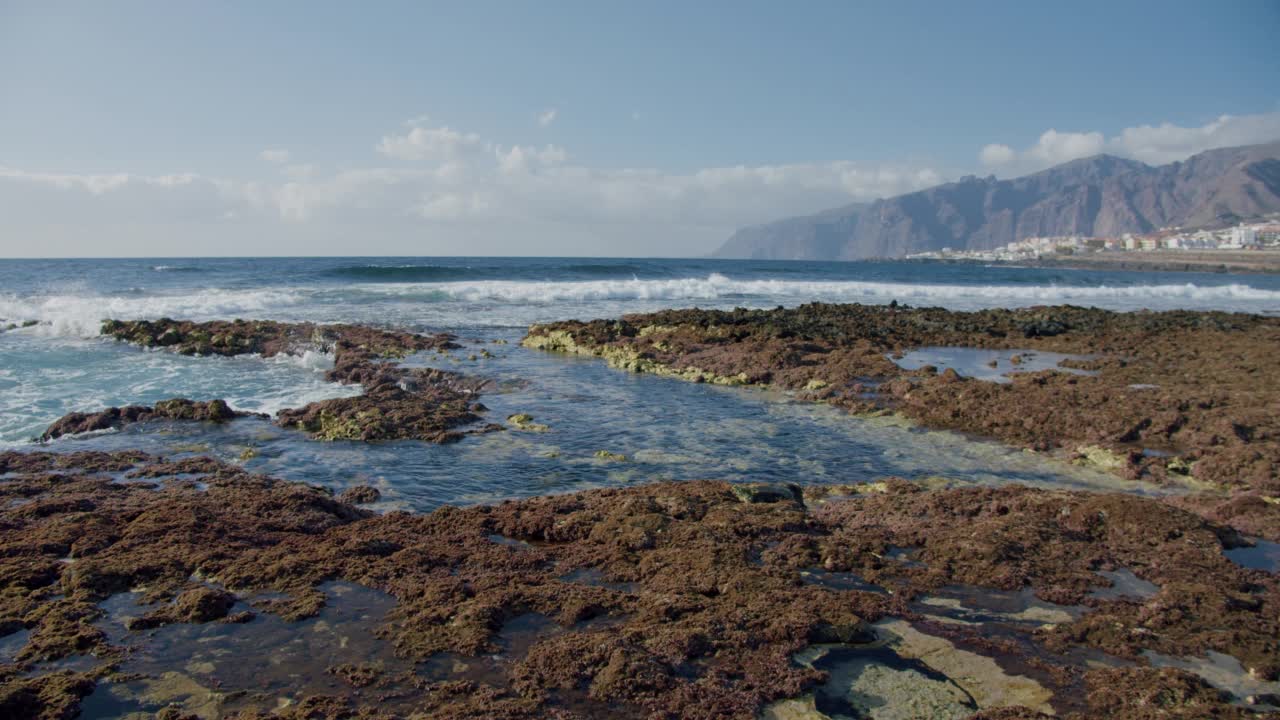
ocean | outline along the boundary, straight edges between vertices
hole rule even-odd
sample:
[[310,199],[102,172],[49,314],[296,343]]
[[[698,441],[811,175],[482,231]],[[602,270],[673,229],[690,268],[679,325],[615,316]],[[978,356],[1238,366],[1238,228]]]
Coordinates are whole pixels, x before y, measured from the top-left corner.
[[[574,318],[587,319],[679,307],[715,308],[792,306],[812,301],[904,304],[969,309],[1068,303],[1122,310],[1178,308],[1280,314],[1280,276],[1109,272],[896,262],[843,263],[573,258],[254,258],[238,259],[0,260],[0,327],[37,320],[37,324],[0,333],[0,447],[28,448],[48,424],[65,413],[186,396],[195,399],[225,398],[236,409],[268,412],[360,391],[323,380],[332,358],[316,352],[296,357],[195,358],[131,347],[97,336],[102,319],[170,318],[199,320],[239,318],[359,323],[456,333],[466,347],[450,356],[410,359],[496,380],[498,389],[484,396],[490,422],[521,411],[552,427],[551,433],[492,433],[442,447],[417,443],[318,443],[264,420],[248,419],[224,425],[151,423],[49,443],[51,451],[139,447],[167,455],[210,454],[280,477],[339,488],[365,481],[383,489],[385,507],[417,510],[668,478],[852,483],[892,475],[946,482],[1005,483],[1159,491],[955,433],[925,431],[890,420],[854,420],[826,406],[798,403],[782,392],[688,384],[667,378],[626,374],[594,360],[536,353],[518,345],[531,323]],[[629,463],[601,463],[592,456],[599,449],[628,455]]]

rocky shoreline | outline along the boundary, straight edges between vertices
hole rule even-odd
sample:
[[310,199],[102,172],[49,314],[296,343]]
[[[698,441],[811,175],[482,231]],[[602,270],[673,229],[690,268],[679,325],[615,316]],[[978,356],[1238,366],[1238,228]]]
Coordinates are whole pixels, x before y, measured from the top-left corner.
[[[899,413],[923,425],[975,433],[1107,468],[1125,477],[1197,490],[1162,498],[1009,486],[930,489],[899,478],[846,486],[663,482],[416,513],[370,511],[380,492],[355,481],[341,493],[266,476],[208,457],[167,458],[138,451],[0,452],[0,716],[63,719],[120,697],[163,718],[737,718],[914,717],[973,718],[1254,718],[1280,714],[1280,575],[1233,560],[1258,537],[1277,538],[1280,320],[1218,313],[1116,313],[1067,307],[969,313],[899,307],[809,305],[792,310],[716,312],[693,310],[532,327],[525,346],[602,357],[617,367],[721,384],[773,386],[859,413]],[[475,400],[485,381],[397,363],[409,354],[454,348],[451,337],[338,326],[243,321],[204,323],[165,320],[106,323],[105,334],[134,344],[199,355],[274,354],[319,348],[336,356],[330,380],[361,385],[365,394],[281,412],[275,422],[326,440],[457,440],[485,409]],[[188,627],[221,628],[208,641],[244,630],[271,655],[271,622],[288,637],[321,632],[350,601],[333,591],[336,583],[380,599],[339,640],[361,648],[356,661],[313,652],[280,669],[282,688],[319,676],[324,689],[286,700],[262,678],[239,685],[215,679],[213,645],[178,645],[182,662],[157,673],[144,649]],[[1090,375],[1043,370],[994,384],[930,366],[907,370],[894,361],[919,347],[960,346],[1013,351],[1009,370],[1045,351],[1075,354],[1069,365]],[[47,437],[154,419],[228,421],[236,416],[224,403],[177,400],[63,418]],[[513,428],[546,432],[530,415],[512,415]]]
[[[144,682],[128,671],[130,652],[113,642],[103,627],[103,601],[132,589],[145,611],[124,621],[127,628],[153,631],[172,623],[250,623],[265,612],[291,621],[314,617],[329,601],[319,588],[338,579],[381,591],[395,599],[386,617],[375,618],[370,632],[385,641],[383,656],[331,669],[348,691],[277,708],[277,698],[247,690],[204,685],[189,676],[191,701],[241,718],[823,717],[795,713],[812,705],[816,712],[831,699],[823,692],[827,680],[841,672],[819,660],[801,661],[816,648],[824,658],[847,648],[882,654],[906,665],[898,684],[915,682],[913,667],[970,666],[970,672],[936,678],[948,690],[931,701],[942,717],[1254,717],[1190,672],[1144,666],[1143,653],[1198,655],[1213,649],[1240,659],[1248,673],[1267,681],[1280,671],[1275,574],[1239,567],[1222,554],[1242,541],[1232,530],[1148,498],[1008,487],[927,491],[903,480],[848,487],[729,486],[718,482],[662,483],[466,508],[446,507],[427,515],[375,514],[336,499],[325,490],[246,473],[240,467],[198,457],[175,463],[140,453],[0,454],[0,621],[8,632],[30,633],[9,664],[0,666],[0,711],[9,717],[73,718],[79,703],[99,686]],[[1006,636],[950,619],[933,595],[956,586],[1031,591],[1038,614],[1023,610]],[[1124,570],[1153,585],[1148,597],[1097,595],[1112,582],[1099,571]],[[427,678],[418,672],[385,669],[397,658],[415,663],[453,658],[453,677]],[[516,655],[502,636],[525,618],[540,618],[545,628]],[[887,680],[871,692],[903,700],[915,691]],[[501,658],[499,675],[484,680],[472,670],[493,654]],[[92,655],[91,668],[59,670],[57,660]],[[161,713],[168,718],[196,717],[182,703]]]
[[[1203,492],[1182,501],[1245,532],[1280,540],[1280,367],[1273,360],[1280,343],[1280,318],[1192,311],[1121,313],[1067,306],[960,313],[936,308],[811,304],[792,309],[719,311],[681,310],[586,322],[573,321],[533,326],[523,342],[527,347],[601,357],[619,369],[668,375],[691,381],[775,387],[859,413],[896,413],[928,427],[966,432],[1034,450],[1052,452],[1126,477],[1159,484],[1178,483]],[[1063,364],[1090,375],[1049,370],[1013,374],[1005,384],[978,380],[930,365],[908,371],[894,361],[913,349],[942,346],[1076,354]],[[1017,371],[1017,354],[1003,368]]]

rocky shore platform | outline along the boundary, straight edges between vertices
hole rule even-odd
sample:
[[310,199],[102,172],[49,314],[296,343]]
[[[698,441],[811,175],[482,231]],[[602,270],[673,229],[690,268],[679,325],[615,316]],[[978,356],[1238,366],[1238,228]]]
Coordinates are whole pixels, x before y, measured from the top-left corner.
[[[898,413],[923,425],[982,435],[1183,491],[1152,497],[1006,486],[927,487],[896,477],[852,485],[660,482],[416,513],[375,511],[379,490],[356,481],[341,492],[270,477],[206,456],[171,458],[134,450],[0,452],[0,718],[139,717],[168,720],[406,718],[970,718],[1280,718],[1280,573],[1257,554],[1277,547],[1280,449],[1280,319],[1215,313],[1113,313],[1069,307],[966,313],[899,307],[809,305],[791,310],[714,312],[691,310],[531,327],[525,346],[603,357],[617,367],[702,382],[771,386],[860,413]],[[330,380],[361,385],[364,395],[282,411],[275,421],[321,439],[449,441],[480,419],[482,380],[399,363],[413,353],[452,349],[452,338],[337,324],[160,321],[107,322],[104,333],[137,345],[196,355],[263,355],[318,349],[335,355]],[[176,400],[62,419],[48,437],[157,419],[235,421],[225,403]],[[995,352],[986,373],[927,362],[956,347]],[[512,415],[511,424],[531,430],[533,418]]]
[[[938,308],[812,304],[791,309],[718,311],[678,310],[587,322],[572,321],[533,326],[523,342],[530,348],[597,356],[622,369],[673,376],[696,382],[772,386],[861,413],[897,413],[926,427],[966,432],[1039,451],[1052,452],[1126,477],[1161,484],[1175,483],[1197,491],[1178,502],[1241,531],[1276,540],[1280,535],[1280,318],[1227,313],[1179,311],[1122,313],[1068,306],[958,312]],[[990,362],[1006,382],[993,382],[930,363],[909,370],[898,362],[912,350],[954,348],[1008,351]],[[1035,372],[1015,372],[1039,353],[1072,354],[1057,366]]]
[[[163,718],[589,718],[813,718],[845,716],[980,718],[1244,718],[1280,700],[1264,692],[1229,694],[1163,659],[1219,654],[1238,664],[1240,682],[1267,689],[1280,671],[1280,578],[1238,565],[1227,554],[1244,542],[1234,530],[1157,500],[1125,495],[1036,490],[1022,487],[926,490],[901,479],[843,487],[661,483],[414,514],[375,514],[315,487],[256,475],[213,459],[87,452],[0,453],[0,644],[0,717],[73,718],[83,708],[143,709]],[[209,677],[216,669],[253,660],[218,648],[219,639],[252,632],[254,651],[273,657],[309,637],[323,637],[356,590],[384,599],[321,649],[287,663],[265,662],[242,687]],[[288,699],[269,689],[273,672],[287,688],[319,682],[326,691]],[[182,660],[148,667],[152,644],[165,645]],[[288,641],[272,646],[271,623],[286,623]],[[357,661],[329,660],[350,644],[359,649]],[[175,642],[190,627],[204,628],[199,641]]]

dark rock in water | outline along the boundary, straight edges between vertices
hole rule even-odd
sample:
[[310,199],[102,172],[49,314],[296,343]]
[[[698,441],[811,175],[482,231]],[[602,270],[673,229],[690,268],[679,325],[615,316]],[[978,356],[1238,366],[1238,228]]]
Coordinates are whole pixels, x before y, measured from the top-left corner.
[[145,615],[128,619],[125,623],[127,629],[136,631],[150,629],[173,623],[206,623],[225,618],[236,601],[234,595],[222,590],[206,587],[198,587],[184,591],[178,595],[173,604],[160,608]]
[[338,501],[356,505],[377,502],[381,497],[380,491],[375,487],[368,485],[358,485],[347,488],[337,495]]
[[413,374],[417,390],[412,392],[404,390],[396,383],[379,383],[377,376],[370,378],[372,385],[365,381],[366,392],[361,396],[320,401],[299,408],[282,410],[277,416],[277,425],[307,430],[315,439],[369,441],[403,439],[415,439],[437,443],[447,443],[459,440],[464,436],[452,428],[476,421],[481,418],[471,407],[475,392],[470,392],[461,376],[440,370],[396,369],[400,372]]
[[370,665],[342,664],[327,668],[328,672],[340,678],[355,688],[362,688],[367,687],[375,683],[382,672],[378,667]]
[[169,347],[182,354],[193,355],[211,354],[224,356],[258,354],[267,357],[310,349],[333,352],[343,348],[363,350],[381,357],[403,357],[413,352],[459,348],[449,335],[425,335],[344,324],[322,325],[311,323],[291,323],[241,320],[200,322],[182,321],[165,318],[154,321],[104,321],[101,334],[144,347]]
[[732,493],[743,503],[762,503],[797,502],[802,500],[802,491],[799,485],[791,483],[783,484],[753,483],[731,484]]
[[189,590],[179,595],[174,604],[173,611],[173,616],[177,621],[191,623],[202,623],[220,619],[226,616],[231,608],[235,603],[235,597],[227,592],[205,587]]
[[155,420],[187,420],[215,422],[219,423],[242,417],[269,417],[265,414],[236,411],[230,408],[223,400],[193,401],[182,397],[158,402],[155,406],[139,406],[111,407],[95,413],[69,413],[53,423],[38,439],[43,442],[62,436],[122,427],[130,424]]
[[864,622],[836,625],[824,623],[815,626],[811,629],[808,639],[811,643],[820,644],[868,644],[878,641],[876,633]]

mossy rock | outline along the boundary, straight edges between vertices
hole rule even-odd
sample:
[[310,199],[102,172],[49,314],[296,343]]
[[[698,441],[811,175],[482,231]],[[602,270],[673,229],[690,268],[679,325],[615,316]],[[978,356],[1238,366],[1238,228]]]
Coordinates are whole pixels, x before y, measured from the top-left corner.
[[519,413],[508,416],[507,420],[512,426],[519,430],[531,432],[546,432],[550,430],[549,426],[545,424],[535,422],[532,415],[525,413]]

